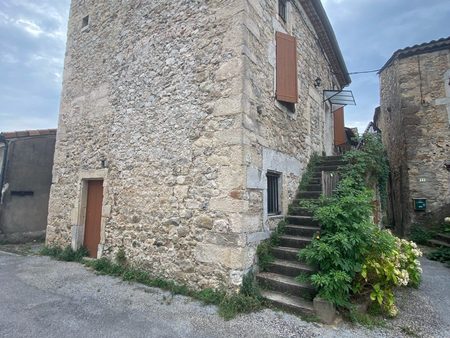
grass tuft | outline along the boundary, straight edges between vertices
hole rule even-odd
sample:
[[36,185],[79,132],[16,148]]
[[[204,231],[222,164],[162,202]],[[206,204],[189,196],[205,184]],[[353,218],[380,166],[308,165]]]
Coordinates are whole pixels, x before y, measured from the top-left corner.
[[84,258],[89,254],[86,248],[82,247],[75,251],[69,245],[63,249],[59,247],[55,246],[45,246],[40,252],[41,255],[49,256],[54,258],[60,261],[75,262],[82,262]]

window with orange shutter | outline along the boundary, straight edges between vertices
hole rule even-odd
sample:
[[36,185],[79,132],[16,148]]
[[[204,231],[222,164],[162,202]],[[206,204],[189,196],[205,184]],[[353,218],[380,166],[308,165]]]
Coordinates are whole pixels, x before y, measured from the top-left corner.
[[297,56],[296,41],[295,37],[280,32],[276,32],[276,99],[282,102],[294,104],[298,102],[297,71]]

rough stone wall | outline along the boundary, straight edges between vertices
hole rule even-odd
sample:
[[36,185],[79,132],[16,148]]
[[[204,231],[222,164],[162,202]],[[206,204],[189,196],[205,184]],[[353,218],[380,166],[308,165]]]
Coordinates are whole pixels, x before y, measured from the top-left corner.
[[[71,10],[60,116],[49,217],[47,243],[68,245],[80,222],[81,178],[104,177],[104,199],[101,255],[112,257],[123,246],[130,261],[147,267],[157,275],[200,287],[239,284],[248,254],[239,211],[248,203],[235,198],[234,188],[244,185],[241,119],[242,65],[241,59],[243,7],[240,1],[85,1],[73,0]],[[89,14],[89,25],[82,29],[82,19]]]
[[[285,213],[297,190],[300,177],[312,152],[331,154],[333,149],[333,121],[330,109],[323,104],[322,90],[336,88],[337,81],[332,74],[328,63],[318,44],[318,39],[312,26],[298,1],[288,3],[286,24],[278,15],[278,1],[247,0],[246,5],[246,17],[244,25],[245,48],[244,53],[245,76],[244,89],[244,116],[243,120],[247,174],[246,192],[250,199],[251,208],[248,213],[255,226],[248,230],[255,232],[255,238],[263,238],[280,221],[279,217],[268,217],[265,206],[267,203],[266,176],[268,169],[282,174],[282,208]],[[275,99],[276,81],[276,46],[275,35],[277,31],[295,36],[297,40],[298,86],[299,101],[296,105],[295,114],[289,111]],[[314,82],[319,76],[322,80],[322,87],[314,88]]]
[[[404,209],[404,216],[402,233],[407,235],[411,224],[416,223],[428,225],[434,222],[440,222],[446,214],[450,213],[450,174],[444,167],[444,163],[450,159],[450,54],[448,50],[416,55],[397,60],[381,74],[381,104],[384,123],[383,138],[388,148],[394,176],[394,193],[402,197],[392,207]],[[428,203],[426,212],[414,212],[412,198],[426,198]],[[403,170],[397,171],[398,166],[404,166]]]
[[[268,235],[279,219],[267,219],[266,172],[271,169],[282,173],[282,195],[284,212],[295,193],[301,173],[313,151],[332,151],[330,118],[326,117],[320,89],[313,88],[314,79],[321,76],[324,87],[331,88],[333,79],[304,13],[301,19],[291,7],[291,28],[283,27],[277,17],[276,0],[148,1],[124,1],[72,0],[58,136],[49,214],[47,243],[78,246],[83,243],[84,179],[104,178],[104,195],[99,255],[113,258],[119,248],[123,248],[128,259],[162,277],[171,278],[196,288],[225,286],[231,289],[241,284],[242,277],[255,263],[256,245]],[[295,114],[288,113],[274,99],[275,30],[287,31],[299,37],[299,103]],[[82,20],[89,14],[89,26],[81,28]]]

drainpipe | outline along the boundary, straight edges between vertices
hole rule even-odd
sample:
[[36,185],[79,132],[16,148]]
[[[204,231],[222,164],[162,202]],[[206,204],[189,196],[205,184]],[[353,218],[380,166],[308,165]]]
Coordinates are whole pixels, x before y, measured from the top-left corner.
[[4,148],[3,157],[2,166],[0,169],[0,200],[3,200],[2,192],[4,184],[4,182],[6,171],[6,166],[8,151],[8,143],[5,138],[4,135],[0,134],[0,143],[2,143],[4,144]]

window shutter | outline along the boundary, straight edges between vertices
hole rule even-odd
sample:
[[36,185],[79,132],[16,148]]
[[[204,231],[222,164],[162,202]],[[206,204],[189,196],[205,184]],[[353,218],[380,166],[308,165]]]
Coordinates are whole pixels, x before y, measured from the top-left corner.
[[276,96],[277,100],[292,103],[298,103],[297,72],[297,58],[296,41],[295,37],[280,32],[276,32]]
[[343,145],[347,143],[346,133],[345,133],[344,112],[344,108],[342,107],[340,108],[334,112],[334,130],[335,146],[338,146]]

